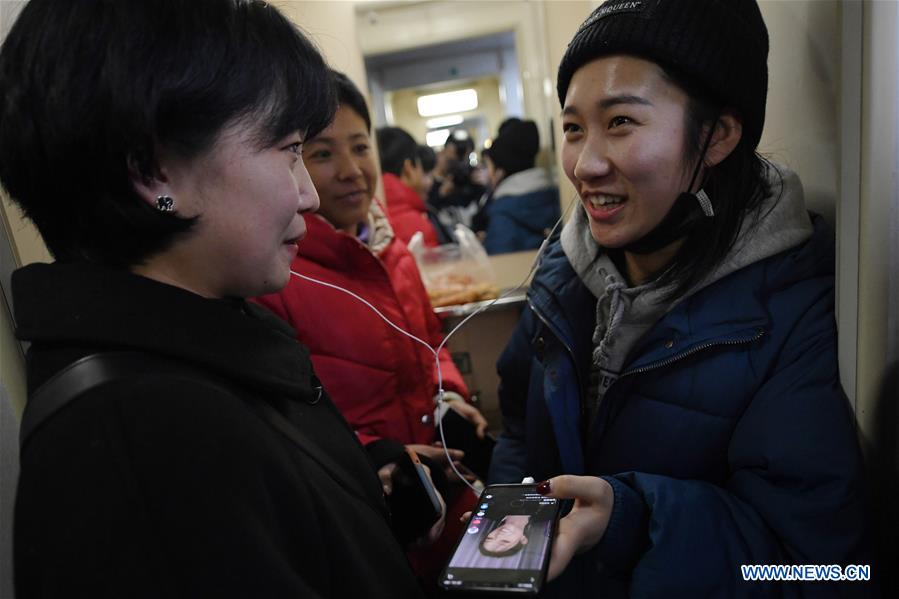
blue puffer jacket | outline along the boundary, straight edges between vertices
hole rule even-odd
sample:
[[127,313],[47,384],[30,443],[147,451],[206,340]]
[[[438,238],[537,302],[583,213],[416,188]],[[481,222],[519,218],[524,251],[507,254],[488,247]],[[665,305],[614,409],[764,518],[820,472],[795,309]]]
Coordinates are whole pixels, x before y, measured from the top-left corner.
[[570,597],[702,597],[871,595],[875,588],[866,583],[776,582],[743,582],[741,564],[868,564],[862,491],[862,466],[853,417],[838,380],[834,307],[832,232],[816,218],[814,234],[807,243],[738,270],[680,302],[647,333],[629,355],[623,374],[608,390],[588,436],[581,408],[589,375],[596,300],[573,271],[558,241],[550,248],[528,294],[529,307],[498,364],[505,429],[493,458],[492,482],[517,482],[527,474],[539,480],[563,473],[603,476],[615,489],[614,507],[606,534],[594,549],[577,557],[562,576],[547,587],[548,595]]
[[484,246],[488,254],[497,254],[535,249],[541,245],[560,216],[559,192],[543,168],[533,168],[509,176],[500,183],[487,209],[488,224]]

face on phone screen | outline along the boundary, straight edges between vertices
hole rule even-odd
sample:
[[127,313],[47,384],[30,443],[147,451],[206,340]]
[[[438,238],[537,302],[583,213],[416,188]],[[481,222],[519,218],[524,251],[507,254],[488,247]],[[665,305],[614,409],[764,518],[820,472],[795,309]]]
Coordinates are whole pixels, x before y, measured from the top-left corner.
[[441,585],[447,589],[470,590],[479,589],[538,592],[542,585],[559,504],[557,500],[545,497],[536,492],[536,485],[494,485],[486,488],[473,511],[467,527],[441,579]]

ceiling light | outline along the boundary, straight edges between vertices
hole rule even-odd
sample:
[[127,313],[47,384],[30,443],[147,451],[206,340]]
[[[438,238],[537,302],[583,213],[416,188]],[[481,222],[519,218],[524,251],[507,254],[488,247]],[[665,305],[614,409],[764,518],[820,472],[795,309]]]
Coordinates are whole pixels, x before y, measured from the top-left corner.
[[429,147],[439,147],[445,145],[446,141],[449,136],[450,130],[448,129],[439,129],[426,133],[426,142]]
[[473,89],[464,89],[455,91],[422,96],[418,97],[417,102],[418,111],[421,116],[426,117],[469,111],[478,108],[478,103],[477,92]]
[[430,119],[426,121],[426,127],[429,129],[433,129],[447,127],[451,127],[463,123],[464,117],[460,115],[449,115]]

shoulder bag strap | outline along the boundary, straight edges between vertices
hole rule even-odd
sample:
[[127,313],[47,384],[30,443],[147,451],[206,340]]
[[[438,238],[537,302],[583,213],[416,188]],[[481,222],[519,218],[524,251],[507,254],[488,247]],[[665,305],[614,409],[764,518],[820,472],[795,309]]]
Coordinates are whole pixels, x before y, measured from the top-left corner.
[[112,381],[149,372],[159,373],[161,368],[163,372],[188,372],[188,368],[171,360],[145,353],[133,351],[105,352],[88,355],[70,364],[45,382],[28,398],[23,416],[20,431],[20,448],[24,449],[30,436],[43,424],[64,407],[91,389]]

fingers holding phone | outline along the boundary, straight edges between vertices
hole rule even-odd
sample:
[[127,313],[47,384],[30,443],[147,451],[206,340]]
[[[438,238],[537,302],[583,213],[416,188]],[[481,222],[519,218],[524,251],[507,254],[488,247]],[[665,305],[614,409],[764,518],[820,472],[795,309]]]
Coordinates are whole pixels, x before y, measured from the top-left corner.
[[448,450],[450,458],[454,461],[460,461],[464,456],[464,452],[458,449],[450,448],[446,451],[438,441],[431,445],[417,444],[412,444],[405,446],[413,451],[428,458],[438,464],[443,466],[448,467],[449,463],[446,455]]
[[[458,459],[454,459],[452,463],[458,473],[454,472],[448,465],[445,469],[445,474],[449,482],[453,484],[462,484],[462,480],[458,477],[460,476],[469,483],[473,483],[479,479],[478,475],[471,470],[464,462]],[[438,449],[443,452],[443,445],[440,441],[436,441],[430,446]],[[451,455],[456,455],[461,451],[463,458],[466,454],[463,450],[451,449]]]
[[[436,496],[439,500],[441,509],[441,514],[439,519],[431,528],[425,536],[418,539],[414,544],[419,547],[428,546],[436,542],[442,534],[445,526],[446,516],[446,504],[441,494],[435,489]],[[431,473],[430,468],[425,464],[421,464],[424,470],[433,487],[433,479],[431,479]]]
[[382,485],[383,490],[385,495],[391,495],[393,487],[393,477],[398,469],[398,464],[394,462],[386,465],[378,469],[377,473]]
[[[388,500],[394,532],[404,546],[436,539],[442,531],[445,519],[446,504],[434,485],[428,468],[420,461],[416,452],[406,447],[405,452],[395,466],[390,479]],[[379,477],[387,469],[389,465],[379,470]]]
[[541,483],[536,488],[544,496],[559,499],[574,499],[574,505],[571,511],[559,521],[558,530],[552,546],[552,555],[548,572],[548,579],[552,580],[563,572],[575,555],[596,545],[602,538],[607,528],[614,502],[614,490],[607,481],[599,477],[587,476],[562,475]]
[[465,454],[462,450],[451,448],[444,450],[443,446],[438,441],[431,445],[415,444],[405,446],[418,454],[433,461],[434,463],[443,467],[447,481],[455,481],[457,477],[453,470],[447,457],[447,451],[450,458],[457,467],[461,466],[461,461]]

